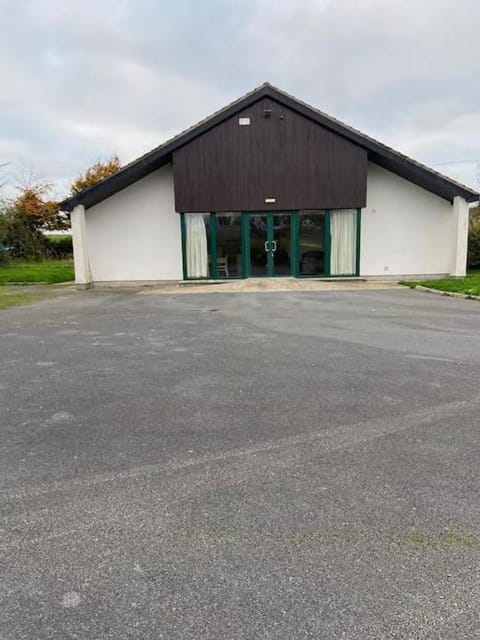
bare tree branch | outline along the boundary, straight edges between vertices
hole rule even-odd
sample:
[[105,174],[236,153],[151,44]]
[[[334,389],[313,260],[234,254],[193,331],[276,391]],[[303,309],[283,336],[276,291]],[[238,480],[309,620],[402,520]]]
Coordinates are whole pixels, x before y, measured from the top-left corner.
[[7,177],[6,168],[8,167],[9,163],[0,163],[0,189],[6,185],[7,181]]
[[43,182],[41,178],[37,171],[30,165],[21,163],[18,165],[16,165],[16,182],[19,189],[23,190],[31,188]]

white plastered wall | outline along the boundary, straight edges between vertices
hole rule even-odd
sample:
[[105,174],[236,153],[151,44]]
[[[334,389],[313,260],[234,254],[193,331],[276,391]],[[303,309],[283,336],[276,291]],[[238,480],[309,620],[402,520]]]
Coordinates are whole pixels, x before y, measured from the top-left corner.
[[362,210],[361,237],[360,275],[381,277],[413,275],[425,276],[453,273],[456,258],[457,236],[453,207],[451,203],[372,163],[369,162],[367,184],[367,206]]
[[174,202],[173,173],[171,165],[167,165],[94,206],[86,210],[86,243],[92,282],[154,281],[182,280],[181,224],[179,215],[175,211]]

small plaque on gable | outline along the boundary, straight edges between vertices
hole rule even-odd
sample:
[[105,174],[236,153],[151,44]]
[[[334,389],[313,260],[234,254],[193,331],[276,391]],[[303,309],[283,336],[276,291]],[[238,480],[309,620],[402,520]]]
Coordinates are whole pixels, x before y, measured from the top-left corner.
[[250,117],[240,117],[239,120],[239,125],[242,126],[246,126],[250,125]]

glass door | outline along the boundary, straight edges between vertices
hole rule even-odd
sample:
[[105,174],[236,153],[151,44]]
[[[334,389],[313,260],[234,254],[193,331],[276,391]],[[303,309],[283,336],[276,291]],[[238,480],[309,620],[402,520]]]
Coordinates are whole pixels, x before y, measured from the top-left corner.
[[291,276],[293,263],[292,257],[291,222],[291,214],[277,213],[249,215],[250,257],[250,276],[255,277],[278,276]]
[[255,277],[264,277],[270,275],[271,263],[271,252],[269,251],[270,245],[269,239],[268,218],[269,214],[249,215],[250,254],[250,276]]
[[269,247],[272,256],[271,263],[271,271],[270,275],[277,276],[290,276],[292,273],[292,263],[291,218],[291,214],[281,214],[273,213],[269,215],[270,230],[269,239]]

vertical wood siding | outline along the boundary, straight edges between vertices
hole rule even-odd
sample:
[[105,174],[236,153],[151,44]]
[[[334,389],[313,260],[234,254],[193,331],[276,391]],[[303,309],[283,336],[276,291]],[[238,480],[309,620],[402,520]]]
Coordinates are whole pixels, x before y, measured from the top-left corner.
[[[175,205],[176,211],[257,211],[301,209],[364,208],[366,200],[367,151],[271,99],[263,98],[245,110],[238,113],[177,150],[173,154]],[[239,117],[249,117],[251,125],[239,126]],[[266,204],[265,198],[276,198],[276,203]],[[264,109],[271,109],[271,117],[265,117]]]

